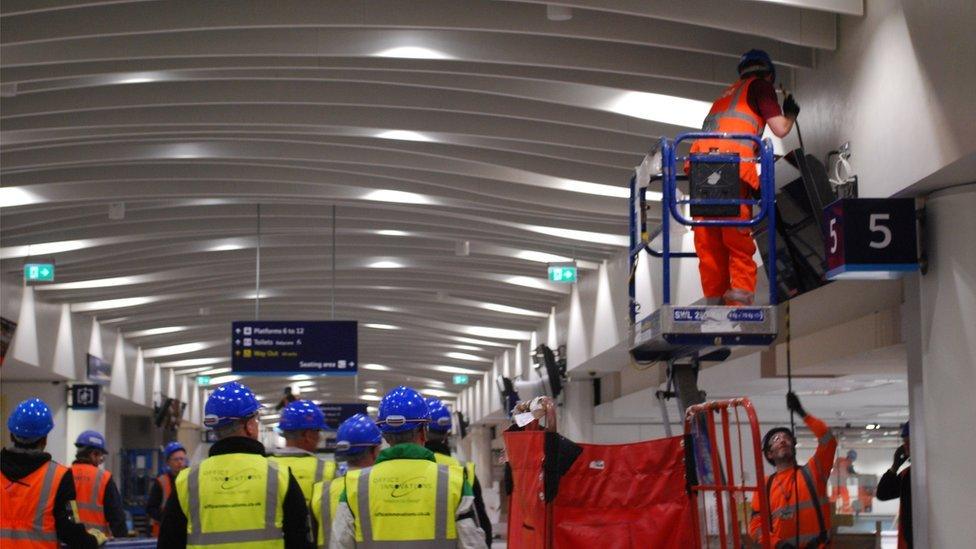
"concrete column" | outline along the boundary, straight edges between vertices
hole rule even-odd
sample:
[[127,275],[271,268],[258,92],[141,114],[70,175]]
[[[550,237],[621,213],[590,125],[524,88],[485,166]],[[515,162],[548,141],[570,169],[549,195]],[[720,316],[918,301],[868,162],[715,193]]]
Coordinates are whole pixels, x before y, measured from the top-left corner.
[[[926,205],[929,267],[927,274],[905,285],[909,293],[917,287],[917,320],[905,319],[917,325],[917,339],[908,341],[912,442],[913,520],[916,547],[969,547],[976,538],[976,524],[971,517],[972,495],[976,489],[976,478],[972,474],[972,461],[976,451],[976,439],[969,434],[976,416],[971,402],[976,391],[976,218],[976,183],[938,191],[930,196]],[[906,312],[911,312],[913,295],[906,295]]]

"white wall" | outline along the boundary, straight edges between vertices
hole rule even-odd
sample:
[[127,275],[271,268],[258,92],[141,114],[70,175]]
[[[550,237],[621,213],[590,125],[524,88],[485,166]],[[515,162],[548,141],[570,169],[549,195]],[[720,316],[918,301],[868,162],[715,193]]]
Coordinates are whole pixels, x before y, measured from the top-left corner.
[[796,96],[802,108],[799,119],[808,151],[820,156],[850,140],[862,197],[888,197],[931,177],[924,185],[931,189],[972,180],[973,171],[948,170],[937,175],[940,170],[968,156],[971,167],[976,149],[976,104],[973,100],[976,81],[972,60],[976,57],[976,35],[973,31],[974,11],[972,0],[866,0],[864,17],[840,16],[837,51],[818,51],[817,70],[796,70]]

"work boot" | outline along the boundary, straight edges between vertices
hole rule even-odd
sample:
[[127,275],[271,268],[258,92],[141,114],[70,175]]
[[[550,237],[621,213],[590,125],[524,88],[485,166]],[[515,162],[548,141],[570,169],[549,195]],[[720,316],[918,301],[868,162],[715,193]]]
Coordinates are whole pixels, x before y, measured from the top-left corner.
[[733,306],[751,306],[754,301],[754,293],[735,288],[731,288],[730,290],[726,291],[723,297],[726,305]]

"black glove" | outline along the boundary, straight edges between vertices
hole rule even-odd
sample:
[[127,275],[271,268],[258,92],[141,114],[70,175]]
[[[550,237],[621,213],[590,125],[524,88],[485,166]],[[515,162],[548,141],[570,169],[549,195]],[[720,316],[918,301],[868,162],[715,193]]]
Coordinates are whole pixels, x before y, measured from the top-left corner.
[[896,450],[894,454],[893,459],[892,470],[897,471],[900,467],[903,464],[907,461],[908,457],[905,451],[904,445],[900,445]]
[[793,392],[789,392],[786,398],[787,402],[787,406],[789,410],[796,413],[802,417],[804,417],[807,415],[800,402],[799,398]]
[[798,115],[800,111],[800,107],[795,100],[792,94],[788,94],[784,100],[782,108],[784,115],[789,118],[795,119]]

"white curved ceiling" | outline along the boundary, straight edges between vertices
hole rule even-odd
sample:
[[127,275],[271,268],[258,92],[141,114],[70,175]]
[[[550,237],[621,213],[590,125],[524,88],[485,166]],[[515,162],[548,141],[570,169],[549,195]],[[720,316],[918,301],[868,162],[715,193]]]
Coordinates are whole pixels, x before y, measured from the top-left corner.
[[[58,283],[40,289],[42,299],[66,303],[120,330],[156,361],[184,373],[226,367],[230,321],[253,318],[260,203],[261,319],[324,319],[334,317],[361,321],[360,361],[392,368],[364,370],[359,382],[382,389],[403,380],[452,394],[450,373],[486,371],[494,355],[524,338],[569,289],[545,282],[545,261],[574,257],[590,267],[622,250],[626,242],[626,188],[630,173],[656,138],[698,126],[708,102],[733,76],[737,56],[756,46],[772,53],[788,86],[793,68],[812,67],[817,49],[834,49],[836,13],[861,13],[861,0],[691,0],[487,1],[423,0],[201,2],[5,0],[0,17],[2,271],[15,277],[27,255],[57,259]],[[326,398],[351,392],[351,380],[303,380]],[[570,9],[569,20],[551,20],[546,5]],[[125,202],[125,219],[109,219],[109,203]],[[270,396],[281,380],[261,380],[258,388]],[[469,255],[456,254],[460,242],[469,242]],[[333,205],[336,212],[335,249],[331,230]]]

